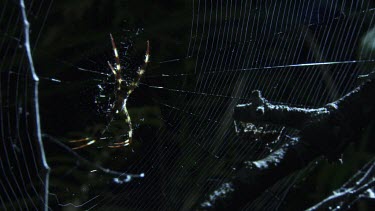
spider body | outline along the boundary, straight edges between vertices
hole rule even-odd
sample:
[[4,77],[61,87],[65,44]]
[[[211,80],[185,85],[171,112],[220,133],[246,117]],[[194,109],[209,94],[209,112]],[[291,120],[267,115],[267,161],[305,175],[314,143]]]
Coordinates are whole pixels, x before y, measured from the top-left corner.
[[[133,135],[133,127],[129,113],[127,107],[127,101],[130,96],[139,84],[140,81],[148,65],[150,56],[150,52],[149,41],[147,41],[147,44],[144,62],[140,67],[139,65],[136,76],[132,81],[128,82],[124,77],[122,73],[123,69],[121,65],[119,56],[115,42],[111,33],[110,37],[114,55],[115,61],[115,65],[112,65],[111,62],[107,61],[109,67],[113,74],[114,80],[114,96],[115,100],[110,110],[109,119],[109,124],[101,133],[102,136],[108,132],[111,124],[115,118],[121,118],[125,121],[121,122],[128,125],[128,130],[127,139],[119,141],[114,139],[113,143],[107,147],[113,148],[117,148],[130,145],[132,143]],[[74,149],[78,149],[86,147],[95,143],[97,139],[89,138],[84,138],[76,140],[69,141],[72,143],[85,142],[85,144],[72,148]],[[112,137],[98,137],[101,139],[107,139]],[[124,138],[124,135],[119,137]]]

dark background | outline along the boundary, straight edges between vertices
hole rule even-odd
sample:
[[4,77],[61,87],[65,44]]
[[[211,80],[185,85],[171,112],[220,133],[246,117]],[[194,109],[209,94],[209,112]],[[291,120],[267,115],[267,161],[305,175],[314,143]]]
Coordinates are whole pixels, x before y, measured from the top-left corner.
[[[94,134],[106,125],[106,118],[101,111],[102,107],[94,102],[100,93],[97,86],[111,79],[93,72],[110,73],[106,61],[114,62],[109,36],[111,32],[118,46],[121,60],[128,68],[130,75],[142,63],[147,39],[151,47],[151,62],[140,85],[129,99],[129,110],[136,128],[134,144],[130,147],[113,150],[108,149],[105,142],[76,151],[81,156],[99,165],[115,170],[132,173],[145,173],[146,177],[121,184],[114,182],[113,177],[100,171],[92,172],[93,167],[81,162],[69,151],[49,140],[44,141],[46,153],[51,170],[50,192],[54,194],[50,198],[51,208],[68,210],[93,208],[100,209],[145,210],[187,210],[206,193],[232,174],[231,167],[242,160],[260,158],[268,153],[261,144],[257,144],[258,149],[250,148],[251,144],[237,141],[233,126],[223,132],[229,143],[217,143],[211,148],[205,143],[214,143],[222,130],[209,130],[211,122],[205,122],[207,112],[214,119],[220,119],[228,108],[228,99],[219,99],[193,94],[198,91],[207,92],[215,88],[231,94],[232,88],[225,82],[239,78],[228,73],[216,86],[196,91],[195,87],[202,86],[204,80],[193,74],[197,64],[205,64],[202,57],[189,57],[188,49],[191,36],[192,0],[169,1],[165,0],[149,1],[62,0],[52,2],[34,3],[28,14],[31,25],[31,37],[34,47],[33,55],[36,70],[41,79],[39,88],[42,132],[70,147],[75,147],[68,141]],[[342,158],[343,162],[331,162],[321,159],[293,177],[294,182],[283,181],[286,186],[280,186],[276,191],[260,196],[267,203],[279,203],[282,210],[298,210],[307,208],[320,201],[337,189],[374,155],[374,121],[363,132],[362,140],[346,148]],[[322,26],[351,31],[341,20],[347,20],[338,12],[333,16],[336,21],[324,20],[327,5],[323,3],[318,7],[312,7],[313,15],[309,22],[312,32]],[[269,27],[270,40],[261,52],[287,64],[292,58],[279,56],[278,46],[271,45],[275,33],[280,29]],[[322,97],[300,96],[296,103],[316,107],[330,101],[329,93],[322,91]],[[286,102],[294,95],[293,80],[301,75],[284,73],[283,77],[291,77],[291,81],[283,87],[285,93],[272,100]],[[356,85],[354,74],[348,73],[340,79],[339,93],[343,93]],[[267,84],[268,76],[260,70],[258,87],[268,90],[273,84]],[[337,52],[344,41],[338,41],[332,32],[330,51]],[[370,26],[371,15],[365,17],[357,14],[365,20],[359,34],[363,35]],[[352,209],[371,210],[368,201],[358,201]],[[300,63],[309,62],[309,45],[305,43]],[[150,88],[148,85],[191,91],[192,94]],[[346,48],[359,48],[360,40],[352,38]],[[126,43],[129,39],[134,46],[127,56],[123,55]],[[259,59],[260,63],[255,62],[249,66],[267,66],[269,59]],[[185,77],[159,77],[163,74],[192,74]],[[64,204],[71,203],[79,205],[95,197],[94,201],[77,208]],[[284,41],[287,46],[298,46],[286,36]],[[352,10],[345,9],[347,15],[356,14],[355,4]],[[309,25],[303,20],[289,25]],[[292,12],[283,17],[294,21]],[[355,53],[344,59],[359,59]],[[199,117],[185,114],[196,110]],[[267,12],[258,11],[261,20]],[[211,106],[216,112],[209,113],[206,109]],[[262,3],[250,1],[255,6],[261,7]],[[195,38],[198,42],[208,37],[202,36]],[[354,66],[349,69],[358,74],[358,70]],[[246,102],[247,96],[243,96],[239,102]],[[174,106],[179,110],[174,110],[165,105]],[[174,63],[165,61],[180,59]],[[315,89],[323,89],[318,83]],[[206,20],[206,24],[216,25]],[[274,150],[279,145],[271,145]],[[287,192],[286,199],[281,198]],[[205,22],[201,19],[200,26]]]

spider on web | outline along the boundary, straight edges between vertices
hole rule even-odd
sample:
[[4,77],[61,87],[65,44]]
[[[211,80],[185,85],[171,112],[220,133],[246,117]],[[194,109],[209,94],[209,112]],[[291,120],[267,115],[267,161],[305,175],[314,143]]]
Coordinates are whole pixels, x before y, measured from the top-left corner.
[[[101,131],[101,136],[102,136],[108,131],[111,124],[116,116],[122,118],[123,122],[121,124],[125,123],[128,127],[127,135],[120,136],[124,140],[118,141],[119,140],[114,141],[112,145],[108,145],[109,148],[116,148],[128,146],[132,144],[133,138],[133,127],[130,115],[127,108],[127,101],[129,97],[138,86],[141,79],[146,69],[149,62],[150,54],[150,50],[149,41],[147,41],[146,53],[145,54],[144,63],[140,66],[138,66],[138,70],[136,72],[136,76],[131,80],[126,80],[123,73],[124,67],[121,66],[120,60],[116,45],[112,34],[110,34],[110,37],[114,55],[115,60],[115,64],[113,65],[108,60],[107,62],[109,67],[113,74],[114,80],[112,83],[114,86],[114,103],[111,105],[109,113],[109,123],[104,130]],[[71,149],[80,149],[91,145],[97,142],[98,138],[91,138],[87,137],[85,138],[68,141],[71,143],[84,143]],[[110,137],[99,137],[99,140],[109,139]]]

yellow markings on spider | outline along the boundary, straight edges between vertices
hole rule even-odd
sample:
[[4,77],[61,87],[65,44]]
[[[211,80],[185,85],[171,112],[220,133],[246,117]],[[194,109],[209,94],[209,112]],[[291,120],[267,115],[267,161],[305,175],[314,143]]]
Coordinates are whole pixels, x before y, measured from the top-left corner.
[[[112,62],[107,61],[109,67],[113,74],[115,81],[114,80],[116,89],[115,94],[115,101],[112,106],[111,111],[111,122],[113,119],[113,115],[121,114],[125,115],[125,122],[128,126],[128,135],[127,139],[121,142],[115,142],[107,147],[112,148],[117,148],[124,147],[128,146],[132,144],[133,136],[133,127],[129,113],[127,107],[127,100],[132,92],[137,88],[142,77],[145,72],[150,59],[150,45],[148,40],[147,43],[145,57],[144,62],[138,69],[136,78],[131,82],[127,86],[127,83],[122,83],[125,81],[122,75],[122,69],[119,56],[115,42],[111,33],[110,38],[114,55],[115,63],[115,67],[110,63]],[[75,149],[80,149],[94,144],[97,140],[90,138],[86,137],[86,138],[74,140],[70,141],[70,143],[75,143],[86,142],[85,144],[72,148]],[[103,135],[107,130],[108,127],[102,131]],[[101,139],[107,139],[105,138],[98,138]]]

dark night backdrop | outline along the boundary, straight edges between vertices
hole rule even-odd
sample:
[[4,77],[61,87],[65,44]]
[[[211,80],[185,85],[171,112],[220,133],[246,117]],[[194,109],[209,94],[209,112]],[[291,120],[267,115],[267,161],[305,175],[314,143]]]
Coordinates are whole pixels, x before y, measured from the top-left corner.
[[[43,4],[39,11],[49,11],[47,17],[33,16],[34,10],[30,12],[31,32],[31,38],[38,43],[33,53],[36,71],[41,78],[40,93],[42,132],[72,147],[70,140],[95,134],[106,123],[100,107],[94,102],[99,93],[97,85],[107,79],[101,75],[78,69],[82,68],[99,72],[110,73],[107,61],[114,62],[108,33],[113,34],[121,56],[124,46],[119,43],[126,40],[134,42],[130,55],[121,59],[129,61],[129,71],[134,71],[142,62],[146,45],[146,40],[150,40],[151,50],[151,62],[142,81],[129,100],[129,109],[135,125],[135,143],[131,147],[114,150],[108,150],[103,142],[98,144],[102,147],[90,147],[77,151],[83,157],[107,168],[130,173],[145,173],[146,177],[142,179],[133,179],[130,183],[118,184],[114,183],[110,176],[100,172],[90,172],[93,168],[77,160],[76,156],[50,141],[44,141],[47,156],[51,169],[50,191],[57,195],[60,203],[64,204],[69,203],[80,204],[98,195],[97,209],[106,209],[136,210],[140,208],[152,210],[159,209],[163,210],[188,209],[206,192],[216,185],[215,181],[231,174],[230,166],[234,163],[239,162],[237,154],[244,147],[248,147],[247,143],[229,143],[216,146],[221,150],[199,147],[204,141],[217,137],[207,131],[207,136],[193,137],[203,132],[193,127],[196,119],[182,115],[185,111],[178,111],[179,115],[171,115],[171,109],[164,105],[188,105],[188,108],[199,108],[204,101],[213,101],[209,104],[216,105],[215,98],[203,97],[199,98],[193,94],[171,92],[164,89],[152,89],[146,85],[174,88],[181,90],[193,90],[198,80],[195,75],[181,78],[157,77],[163,74],[193,74],[196,63],[200,63],[202,58],[186,58],[190,39],[192,12],[192,0],[169,1],[165,0],[152,1],[144,0],[113,1],[97,0],[59,0],[49,4]],[[337,162],[331,163],[323,159],[303,172],[281,204],[282,210],[300,210],[319,202],[340,186],[374,155],[374,121],[364,130],[362,140],[347,147],[343,156],[343,164]],[[312,23],[324,25],[324,4],[313,13]],[[353,209],[370,210],[371,203],[359,200]],[[58,210],[62,209],[54,197],[50,197],[51,208]],[[218,89],[226,89],[225,82],[230,79],[225,77],[218,82]],[[214,163],[217,174],[210,175],[211,169],[204,163]],[[226,107],[217,101],[218,113],[225,111]],[[272,43],[268,43],[266,52],[275,50]],[[235,136],[233,127],[225,136]],[[285,89],[290,91],[294,85],[291,81]],[[188,195],[181,194],[191,185],[191,189]],[[259,75],[259,83],[266,80],[264,75]],[[211,156],[212,151],[217,152],[219,159]],[[74,210],[73,206],[64,206],[64,210]],[[293,19],[292,13],[285,15],[287,19]],[[288,95],[282,96],[277,100],[289,99]],[[359,40],[354,40],[352,46],[358,46]],[[164,62],[172,59],[181,59],[176,62]],[[347,84],[351,79],[342,77]],[[51,78],[57,79],[62,82],[53,82]],[[198,42],[205,37],[197,37]],[[247,158],[257,157],[249,154]],[[193,128],[196,134],[190,134]],[[199,151],[199,155],[190,151]],[[307,100],[302,97],[300,101]],[[196,99],[193,104],[191,99]]]

